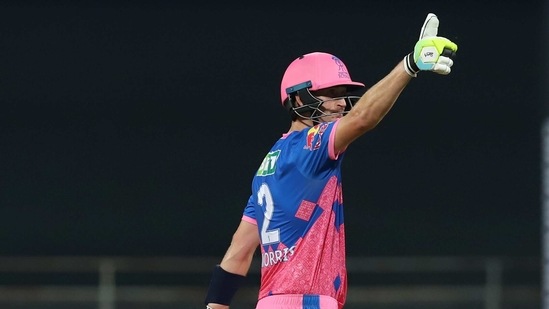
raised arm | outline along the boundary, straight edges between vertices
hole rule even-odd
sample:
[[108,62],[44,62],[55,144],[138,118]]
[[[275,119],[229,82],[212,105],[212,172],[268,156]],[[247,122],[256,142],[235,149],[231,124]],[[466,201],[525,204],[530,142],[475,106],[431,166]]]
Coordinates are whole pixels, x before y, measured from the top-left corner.
[[349,113],[340,119],[335,138],[335,152],[340,152],[360,136],[377,126],[392,107],[404,89],[413,77],[416,77],[419,71],[429,71],[444,75],[450,74],[453,63],[452,58],[457,50],[457,45],[446,38],[437,36],[439,21],[435,14],[429,13],[421,29],[419,39],[415,46],[414,51],[409,54],[387,75],[373,86],[362,96]]

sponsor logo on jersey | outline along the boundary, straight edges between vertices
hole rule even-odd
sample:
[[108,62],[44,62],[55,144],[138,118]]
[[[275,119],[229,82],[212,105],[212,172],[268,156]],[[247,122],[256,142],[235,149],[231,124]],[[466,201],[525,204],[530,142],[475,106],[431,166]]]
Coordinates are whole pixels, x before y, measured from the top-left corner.
[[279,150],[275,150],[277,151],[270,152],[266,155],[259,168],[256,175],[259,176],[266,176],[274,174],[276,169],[276,163],[281,151]]
[[310,128],[308,131],[306,139],[306,144],[304,148],[304,149],[308,149],[312,151],[315,150],[319,149],[322,142],[322,136],[329,125],[327,123],[323,123]]

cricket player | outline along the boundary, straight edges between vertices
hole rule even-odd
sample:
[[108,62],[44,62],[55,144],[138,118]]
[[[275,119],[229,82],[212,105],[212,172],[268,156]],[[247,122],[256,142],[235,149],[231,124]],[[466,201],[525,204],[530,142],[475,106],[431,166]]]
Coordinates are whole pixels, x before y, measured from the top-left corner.
[[341,168],[346,149],[355,140],[375,127],[389,111],[410,81],[422,71],[428,71],[443,75],[450,74],[457,45],[446,38],[437,36],[439,21],[435,14],[430,13],[425,20],[413,52],[409,53],[388,74],[359,97],[350,96],[349,92],[364,87],[363,83],[353,81],[344,62],[334,55],[322,52],[314,52],[300,56],[288,66],[282,78],[280,92],[282,106],[290,113],[291,121],[290,129],[278,139],[267,153],[252,180],[251,193],[239,225],[221,262],[214,267],[205,301],[208,309],[227,309],[249,270],[254,254],[259,246],[261,257],[261,281],[256,309],[341,309],[346,304],[347,282]]

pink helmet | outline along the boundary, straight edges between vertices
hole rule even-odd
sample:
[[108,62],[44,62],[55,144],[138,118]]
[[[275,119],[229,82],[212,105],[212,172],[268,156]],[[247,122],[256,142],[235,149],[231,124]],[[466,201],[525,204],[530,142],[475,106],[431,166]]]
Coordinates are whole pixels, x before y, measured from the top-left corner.
[[290,94],[302,89],[307,88],[312,91],[341,85],[352,86],[353,88],[364,87],[363,83],[352,81],[345,64],[341,60],[335,56],[324,52],[312,52],[299,57],[292,62],[285,71],[281,84],[281,100],[283,105]]

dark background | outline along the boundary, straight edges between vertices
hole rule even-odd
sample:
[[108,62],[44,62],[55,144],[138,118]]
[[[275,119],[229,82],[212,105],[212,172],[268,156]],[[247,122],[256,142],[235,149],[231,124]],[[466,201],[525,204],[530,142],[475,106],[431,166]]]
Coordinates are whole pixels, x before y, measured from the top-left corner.
[[0,11],[0,255],[223,255],[249,195],[250,180],[268,148],[290,125],[279,103],[279,83],[286,66],[300,54],[321,50],[338,55],[347,65],[353,78],[371,85],[391,70],[413,47],[426,14],[434,11],[441,21],[439,33],[459,44],[458,57],[449,77],[423,73],[409,85],[383,123],[350,147],[344,165],[347,243],[349,255],[485,255],[536,256],[540,254],[540,127],[542,116],[542,92],[545,87],[542,44],[548,37],[542,30],[543,5],[541,1],[484,1],[421,2],[403,1],[273,2],[265,6],[258,3],[184,4],[177,2],[47,2],[1,2]]

